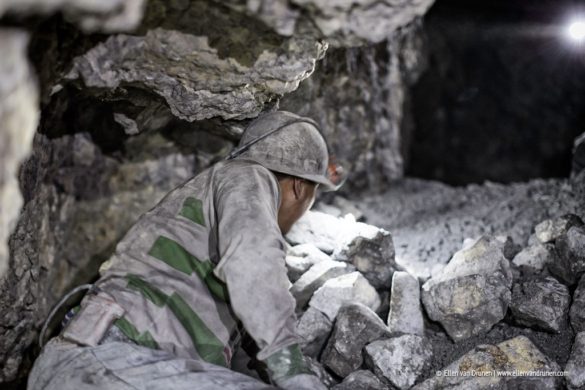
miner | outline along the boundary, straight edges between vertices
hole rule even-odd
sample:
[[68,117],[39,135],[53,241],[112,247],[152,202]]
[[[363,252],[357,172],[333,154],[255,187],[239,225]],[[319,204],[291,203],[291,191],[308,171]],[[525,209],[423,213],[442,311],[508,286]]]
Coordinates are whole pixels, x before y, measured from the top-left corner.
[[[261,117],[248,126],[238,146],[225,161],[219,162],[169,193],[157,206],[142,216],[118,244],[113,257],[101,267],[99,280],[89,289],[80,305],[66,316],[64,329],[44,347],[31,372],[28,383],[29,390],[54,389],[272,389],[273,385],[285,389],[326,389],[312,373],[301,353],[295,327],[295,302],[288,290],[289,286],[285,266],[285,242],[282,235],[312,206],[318,185],[333,190],[339,185],[341,170],[329,163],[327,144],[314,121],[279,110]],[[271,385],[230,369],[244,333],[257,345],[257,359],[266,369]]]

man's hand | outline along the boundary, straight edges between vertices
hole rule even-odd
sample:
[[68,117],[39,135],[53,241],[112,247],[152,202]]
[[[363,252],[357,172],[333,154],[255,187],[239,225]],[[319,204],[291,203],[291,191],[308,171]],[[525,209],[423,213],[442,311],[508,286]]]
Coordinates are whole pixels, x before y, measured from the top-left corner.
[[324,390],[328,389],[322,383],[317,376],[313,374],[305,360],[298,344],[295,344],[282,349],[267,358],[265,362],[268,368],[270,376],[273,382],[279,387],[286,390]]

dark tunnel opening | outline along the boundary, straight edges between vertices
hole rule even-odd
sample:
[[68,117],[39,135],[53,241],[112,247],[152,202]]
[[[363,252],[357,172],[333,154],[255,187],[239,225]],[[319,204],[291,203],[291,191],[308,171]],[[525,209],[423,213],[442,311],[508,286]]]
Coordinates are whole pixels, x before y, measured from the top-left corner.
[[572,2],[541,2],[529,6],[520,1],[472,3],[457,1],[437,1],[425,18],[426,45],[429,62],[426,71],[412,89],[412,112],[415,130],[410,147],[406,169],[407,175],[442,181],[455,186],[482,182],[486,180],[505,183],[525,181],[535,178],[567,177],[571,169],[571,155],[574,139],[585,130],[585,47],[570,42],[565,33],[569,13],[583,8]]

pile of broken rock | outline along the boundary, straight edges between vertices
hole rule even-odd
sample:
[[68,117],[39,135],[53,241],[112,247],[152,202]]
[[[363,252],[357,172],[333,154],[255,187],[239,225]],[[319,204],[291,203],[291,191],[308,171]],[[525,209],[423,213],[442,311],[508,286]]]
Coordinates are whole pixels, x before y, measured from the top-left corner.
[[[571,215],[545,221],[536,226],[527,247],[521,250],[507,237],[484,236],[465,240],[462,247],[442,270],[427,280],[418,280],[396,262],[392,238],[389,232],[355,220],[351,214],[341,217],[318,212],[308,212],[293,228],[286,238],[291,245],[286,260],[292,293],[297,302],[299,336],[303,338],[303,351],[322,380],[334,390],[423,389],[459,388],[488,389],[528,388],[532,389],[585,388],[585,227],[579,217]],[[568,345],[564,359],[551,352],[558,349],[559,337]]]

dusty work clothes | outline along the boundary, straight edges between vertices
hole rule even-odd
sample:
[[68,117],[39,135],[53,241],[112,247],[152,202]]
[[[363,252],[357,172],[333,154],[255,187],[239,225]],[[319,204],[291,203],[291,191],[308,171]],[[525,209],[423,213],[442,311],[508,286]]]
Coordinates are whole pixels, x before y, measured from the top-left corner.
[[178,358],[168,352],[144,347],[132,343],[118,342],[105,343],[94,347],[82,347],[55,337],[47,344],[29,377],[28,389],[59,390],[93,390],[97,389],[122,390],[150,389],[155,390],[220,390],[269,390],[278,388],[263,383],[253,378],[204,361],[185,358]]
[[[171,356],[229,367],[238,339],[238,325],[239,321],[259,347],[258,359],[265,361],[277,377],[284,378],[308,372],[298,348],[295,327],[294,300],[288,290],[285,263],[285,245],[277,221],[279,202],[279,186],[274,174],[259,164],[243,158],[218,163],[171,192],[154,208],[140,218],[119,243],[115,253],[96,285],[111,296],[126,311],[123,317],[115,322],[115,326],[137,345],[126,346],[129,351],[158,350]],[[113,348],[103,344],[89,354],[104,362],[96,350]],[[278,366],[282,361],[290,363]]]

